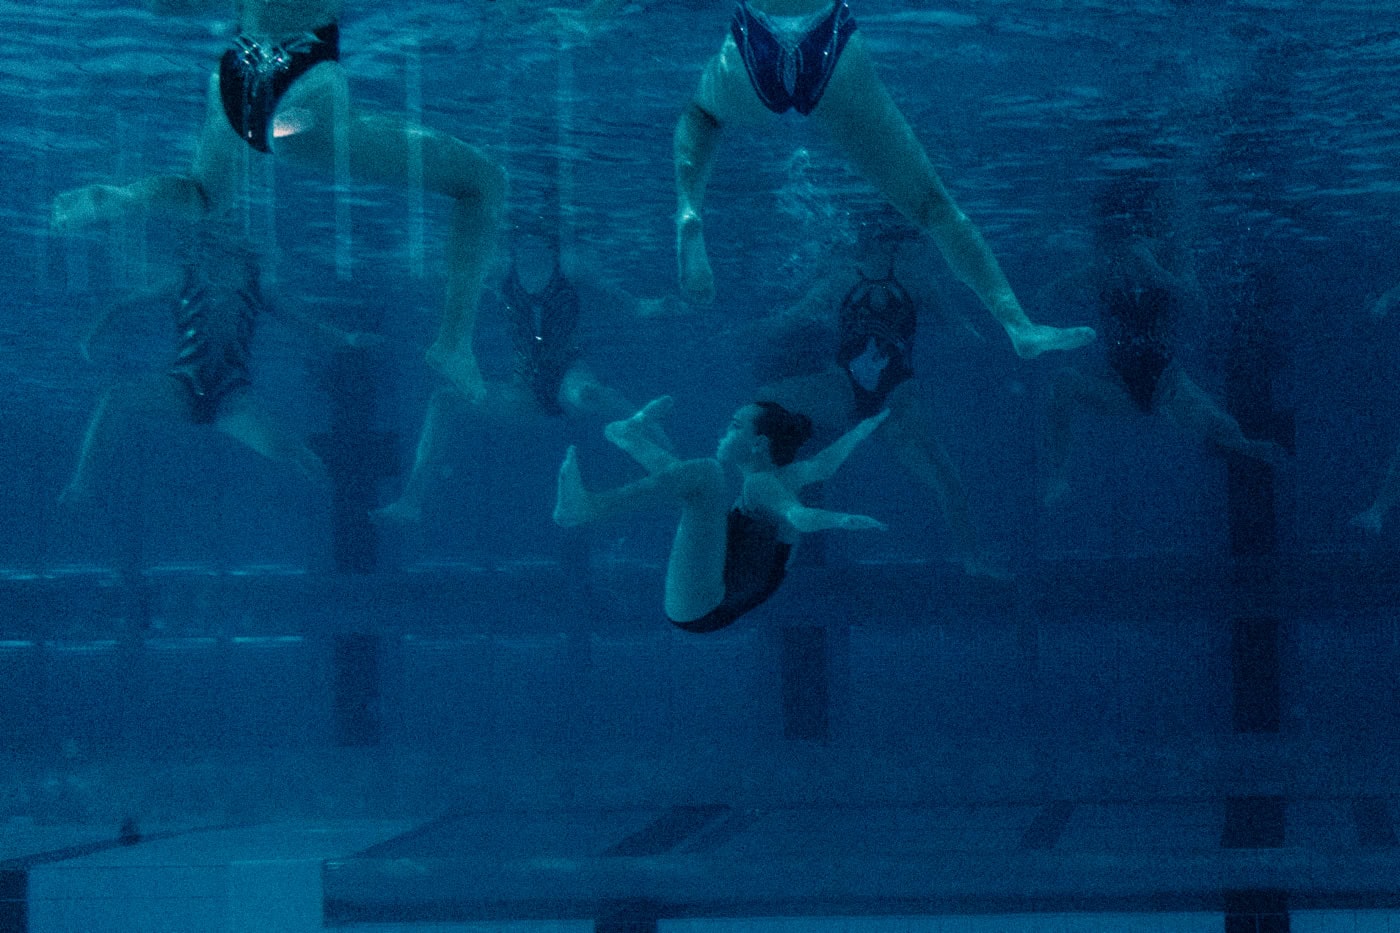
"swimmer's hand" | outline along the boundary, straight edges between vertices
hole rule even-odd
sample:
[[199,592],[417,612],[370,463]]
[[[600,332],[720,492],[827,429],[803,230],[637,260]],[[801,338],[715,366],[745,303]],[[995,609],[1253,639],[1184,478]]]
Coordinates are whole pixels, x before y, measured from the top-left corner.
[[883,531],[888,530],[888,525],[870,516],[848,514],[842,516],[839,524],[834,527],[844,530],[878,530]]
[[884,409],[876,414],[863,420],[852,429],[850,434],[855,435],[857,440],[862,440],[873,434],[890,415],[890,409]]

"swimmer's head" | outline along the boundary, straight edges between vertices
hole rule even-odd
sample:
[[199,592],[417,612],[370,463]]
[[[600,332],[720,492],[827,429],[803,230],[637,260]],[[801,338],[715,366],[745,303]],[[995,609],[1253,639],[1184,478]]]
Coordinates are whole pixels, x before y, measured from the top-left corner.
[[811,420],[804,414],[792,412],[774,402],[756,402],[745,408],[755,410],[753,421],[753,433],[768,442],[768,453],[774,465],[780,467],[790,464],[803,444],[812,436],[813,428]]

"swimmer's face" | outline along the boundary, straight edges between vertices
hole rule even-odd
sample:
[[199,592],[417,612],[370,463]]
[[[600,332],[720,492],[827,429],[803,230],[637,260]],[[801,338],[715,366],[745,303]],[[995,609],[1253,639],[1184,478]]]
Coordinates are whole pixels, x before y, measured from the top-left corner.
[[751,463],[762,447],[763,438],[755,432],[754,428],[756,419],[761,411],[756,405],[747,405],[736,412],[719,440],[715,458],[725,464],[740,466]]

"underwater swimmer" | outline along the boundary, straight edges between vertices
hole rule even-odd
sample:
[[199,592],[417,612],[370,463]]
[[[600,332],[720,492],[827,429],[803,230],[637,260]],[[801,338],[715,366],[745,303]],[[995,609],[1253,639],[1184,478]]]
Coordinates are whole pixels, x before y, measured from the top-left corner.
[[[490,260],[506,190],[506,174],[481,151],[452,136],[393,115],[359,108],[350,97],[346,72],[339,62],[342,0],[241,0],[236,4],[239,32],[208,82],[205,117],[192,168],[188,174],[155,176],[123,186],[93,185],[61,193],[52,204],[52,224],[58,230],[69,230],[154,209],[196,218],[224,211],[237,200],[251,152],[272,154],[340,178],[347,175],[359,182],[422,187],[453,199],[447,243],[447,279],[444,309],[437,337],[427,353],[428,363],[468,397],[483,391],[482,380],[472,345],[479,295]],[[158,13],[215,14],[231,9],[228,3],[210,0],[151,0],[147,5]]]
[[438,389],[430,400],[409,476],[398,500],[372,513],[375,518],[401,522],[420,522],[431,479],[442,471],[449,420],[466,415],[471,420],[515,427],[531,417],[558,416],[572,420],[595,416],[608,421],[625,417],[636,408],[615,389],[602,383],[582,358],[582,349],[576,338],[582,310],[581,294],[565,271],[557,243],[541,251],[525,236],[511,249],[512,261],[499,291],[508,313],[513,351],[512,377],[508,380],[488,380],[481,395],[467,400],[453,388]]
[[[105,393],[89,421],[74,474],[59,498],[65,505],[80,506],[92,500],[94,469],[101,458],[119,445],[121,424],[128,416],[162,417],[215,428],[272,461],[289,464],[316,485],[325,485],[325,467],[304,442],[276,422],[251,392],[251,346],[259,313],[276,307],[263,298],[257,257],[243,244],[210,236],[207,229],[183,247],[179,271],[149,292],[108,307],[87,332],[79,346],[87,359],[91,343],[119,312],[160,305],[171,311],[176,338],[175,357],[166,373],[114,387]],[[367,347],[380,341],[376,336],[344,331],[282,307],[278,315],[337,345]]]
[[1100,197],[1101,222],[1096,232],[1096,260],[1090,276],[1098,295],[1105,340],[1105,372],[1095,375],[1067,367],[1056,374],[1049,406],[1047,448],[1049,473],[1042,503],[1055,506],[1069,495],[1068,467],[1073,442],[1072,425],[1077,409],[1085,408],[1107,416],[1164,415],[1185,431],[1217,447],[1272,464],[1286,460],[1287,450],[1274,441],[1246,437],[1237,421],[1184,371],[1172,348],[1172,334],[1187,295],[1195,289],[1193,276],[1172,271],[1177,265],[1161,215],[1160,194],[1155,183],[1129,178],[1115,181]]
[[924,401],[925,387],[914,373],[913,354],[919,306],[892,272],[872,279],[859,269],[859,280],[849,288],[839,305],[835,361],[819,372],[780,379],[757,390],[756,399],[775,402],[809,417],[829,437],[880,411],[889,413],[874,435],[912,477],[933,494],[947,523],[959,564],[969,576],[1003,579],[1008,575],[992,566],[982,554],[960,474],[935,432]]
[[695,302],[713,301],[714,283],[703,234],[701,215],[706,184],[723,130],[730,125],[762,123],[790,109],[814,121],[842,148],[850,162],[915,226],[933,239],[953,273],[973,291],[1006,332],[1019,356],[1030,358],[1051,350],[1071,350],[1093,341],[1095,332],[1089,327],[1058,328],[1034,323],[1025,313],[989,246],[943,185],[925,151],[880,80],[845,0],[740,0],[721,48],[705,67],[698,88],[675,128],[673,142],[678,201],[677,246],[681,290]]
[[884,412],[867,419],[810,459],[796,460],[796,452],[811,435],[811,421],[769,401],[740,407],[721,437],[714,458],[680,460],[655,441],[663,417],[672,409],[670,397],[655,399],[630,418],[610,424],[604,434],[648,471],[649,476],[618,488],[593,493],[584,487],[575,448],[570,447],[559,472],[554,521],[570,528],[652,506],[679,502],[681,513],[668,561],[665,588],[665,613],[674,626],[693,633],[710,633],[726,627],[770,598],[783,581],[792,549],[800,534],[829,529],[864,530],[886,528],[881,522],[866,516],[806,507],[797,498],[802,488],[829,479],[854,450],[888,417]]

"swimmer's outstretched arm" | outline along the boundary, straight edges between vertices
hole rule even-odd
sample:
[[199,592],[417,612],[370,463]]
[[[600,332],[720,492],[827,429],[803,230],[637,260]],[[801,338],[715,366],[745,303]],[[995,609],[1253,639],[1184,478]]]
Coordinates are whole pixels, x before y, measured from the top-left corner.
[[574,8],[553,6],[546,9],[546,13],[553,19],[556,26],[568,32],[577,33],[586,36],[596,27],[611,19],[627,6],[629,0],[592,0],[592,2],[576,9]]
[[890,416],[888,409],[860,422],[836,441],[809,459],[797,461],[777,471],[784,483],[794,490],[829,479],[838,470],[859,444],[871,435]]
[[312,313],[283,301],[268,301],[263,304],[264,309],[305,333],[335,347],[370,348],[384,343],[384,338],[378,334],[344,330],[329,323]]
[[803,505],[779,475],[770,473],[753,475],[746,481],[743,498],[747,507],[776,515],[801,534],[827,530],[887,530],[885,524],[869,516],[832,511]]

